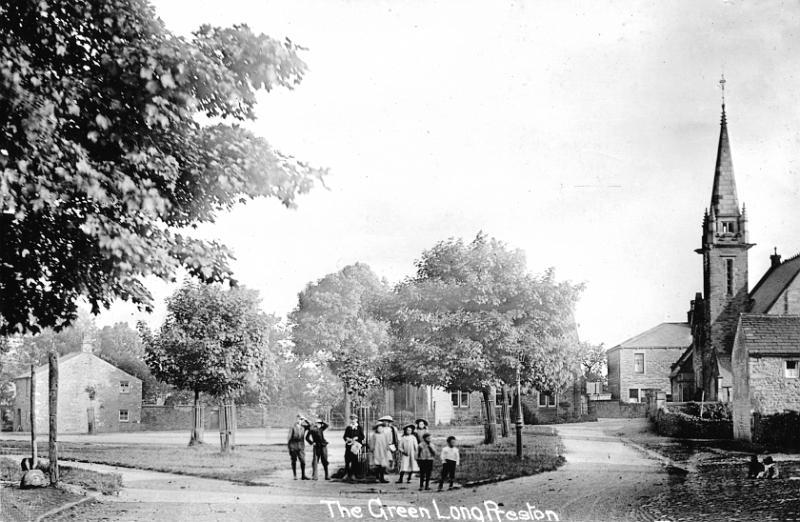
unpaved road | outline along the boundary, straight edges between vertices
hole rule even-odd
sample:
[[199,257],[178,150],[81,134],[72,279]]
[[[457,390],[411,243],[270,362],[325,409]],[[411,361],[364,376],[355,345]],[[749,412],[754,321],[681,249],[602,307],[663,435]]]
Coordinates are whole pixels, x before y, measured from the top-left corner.
[[[355,515],[354,507],[361,507],[361,519],[412,520],[411,511],[391,510],[387,506],[423,508],[415,512],[417,520],[456,520],[450,508],[460,510],[461,520],[498,520],[508,520],[497,510],[526,511],[535,516],[558,516],[559,520],[580,521],[655,520],[638,507],[646,500],[669,487],[670,478],[661,463],[624,444],[618,437],[604,433],[614,433],[614,425],[638,421],[616,420],[594,423],[563,425],[556,427],[564,443],[567,462],[560,470],[480,487],[442,492],[418,492],[415,486],[387,484],[380,490],[370,485],[352,485],[335,482],[293,482],[288,472],[275,476],[271,486],[248,487],[212,480],[157,473],[122,470],[126,487],[119,497],[88,503],[58,516],[55,520],[153,520],[231,521],[236,520],[290,521],[347,520],[347,514]],[[320,501],[330,501],[330,507]]]

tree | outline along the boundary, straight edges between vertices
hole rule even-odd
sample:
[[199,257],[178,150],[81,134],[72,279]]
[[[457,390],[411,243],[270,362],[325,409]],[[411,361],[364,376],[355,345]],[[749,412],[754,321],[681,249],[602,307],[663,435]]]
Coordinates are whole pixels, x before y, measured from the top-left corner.
[[398,286],[390,315],[395,347],[391,355],[391,370],[396,380],[421,385],[432,385],[450,389],[481,390],[486,410],[485,443],[496,441],[495,400],[497,385],[514,382],[521,355],[528,371],[533,367],[529,362],[557,349],[558,343],[569,331],[569,318],[580,288],[565,282],[556,282],[552,269],[540,277],[528,273],[524,254],[517,250],[510,250],[501,242],[480,233],[470,244],[458,239],[443,241],[423,253],[417,264],[417,275]]
[[84,295],[94,314],[117,298],[129,300],[150,311],[152,298],[141,281],[148,274],[171,280],[180,265],[204,283],[230,280],[229,251],[221,245],[193,238],[182,230],[215,220],[215,214],[253,197],[273,197],[290,207],[298,194],[308,191],[324,172],[275,150],[239,123],[254,119],[257,92],[298,85],[307,71],[296,44],[253,33],[246,25],[223,28],[202,26],[188,39],[171,34],[147,0],[77,0],[68,2],[0,0],[0,174],[0,234],[0,334],[36,331],[46,327],[62,328],[76,318],[77,298]]
[[111,326],[104,326],[98,333],[98,341],[95,346],[95,354],[99,357],[128,373],[142,380],[142,397],[144,401],[153,402],[166,396],[171,390],[171,386],[156,379],[144,360],[145,351],[138,331],[132,328],[126,322],[119,322]]
[[[201,435],[197,427],[201,393],[209,394],[226,405],[242,392],[253,377],[268,374],[275,361],[268,344],[270,322],[268,316],[260,310],[258,292],[239,287],[224,289],[220,286],[187,281],[168,299],[166,319],[158,332],[151,333],[140,323],[140,330],[145,348],[145,361],[158,379],[194,393],[196,422],[190,440],[190,444],[201,442]],[[231,450],[229,440],[223,438],[222,451]]]
[[388,294],[388,286],[377,277],[367,265],[357,262],[308,285],[299,295],[298,305],[289,318],[292,328],[292,337],[295,352],[303,358],[312,359],[328,366],[335,375],[342,381],[344,392],[345,417],[349,416],[352,398],[362,398],[368,389],[379,382],[377,367],[381,355],[389,346],[388,323],[378,318],[381,304]]
[[579,351],[580,349],[579,357],[582,368],[582,373],[587,381],[598,381],[605,382],[607,377],[607,356],[605,348],[603,344],[596,345],[584,342],[580,344]]

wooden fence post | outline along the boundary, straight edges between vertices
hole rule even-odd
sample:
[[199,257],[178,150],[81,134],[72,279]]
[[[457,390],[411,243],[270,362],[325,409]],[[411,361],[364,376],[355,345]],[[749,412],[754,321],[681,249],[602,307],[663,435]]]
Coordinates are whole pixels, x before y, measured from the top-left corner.
[[48,361],[49,363],[49,453],[50,465],[49,472],[51,485],[56,486],[59,481],[58,456],[57,439],[57,422],[58,384],[58,354],[54,350],[49,353]]

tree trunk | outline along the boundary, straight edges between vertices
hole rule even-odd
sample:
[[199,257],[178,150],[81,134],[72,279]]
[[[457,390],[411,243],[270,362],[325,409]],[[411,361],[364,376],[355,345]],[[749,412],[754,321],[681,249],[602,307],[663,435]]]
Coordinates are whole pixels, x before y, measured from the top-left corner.
[[203,443],[204,419],[203,409],[200,400],[200,392],[196,390],[195,391],[193,414],[193,423],[189,445],[191,446]]
[[496,411],[495,406],[496,386],[486,386],[482,390],[486,412],[485,437],[484,444],[494,444],[497,439]]
[[555,392],[554,394],[555,400],[555,423],[559,423],[560,422],[559,415],[559,392]]
[[57,437],[57,424],[58,382],[58,356],[55,351],[51,351],[48,358],[49,364],[49,455],[50,465],[49,469],[50,479],[50,483],[54,486],[58,484],[59,480]]
[[234,447],[234,442],[236,426],[235,417],[235,406],[232,402],[225,401],[220,402],[219,421],[221,449],[221,453],[229,453]]
[[30,411],[31,433],[32,470],[37,467],[38,459],[38,447],[36,439],[36,386],[35,365],[31,363],[31,373],[30,396]]
[[344,419],[345,427],[349,423],[350,419],[351,411],[351,404],[349,398],[348,388],[347,383],[343,383],[344,399]]
[[501,436],[505,438],[510,436],[510,419],[509,396],[509,391],[508,386],[504,383],[501,388],[502,392],[502,406],[501,413],[502,411],[501,428]]

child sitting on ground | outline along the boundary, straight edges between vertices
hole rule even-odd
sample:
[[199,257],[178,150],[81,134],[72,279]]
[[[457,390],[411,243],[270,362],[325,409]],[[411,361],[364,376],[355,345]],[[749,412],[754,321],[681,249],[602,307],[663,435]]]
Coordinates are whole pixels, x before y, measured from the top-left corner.
[[443,448],[441,452],[442,468],[438,490],[438,491],[442,491],[443,484],[446,478],[449,478],[449,489],[452,489],[454,480],[455,470],[460,461],[459,449],[456,446],[456,437],[450,435],[447,439],[447,446]]

